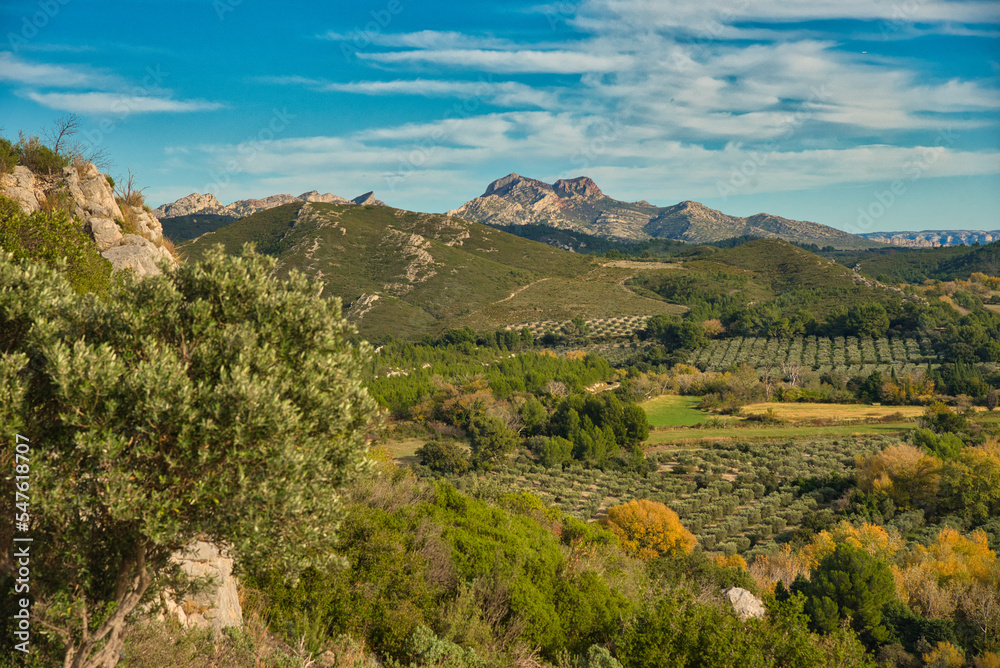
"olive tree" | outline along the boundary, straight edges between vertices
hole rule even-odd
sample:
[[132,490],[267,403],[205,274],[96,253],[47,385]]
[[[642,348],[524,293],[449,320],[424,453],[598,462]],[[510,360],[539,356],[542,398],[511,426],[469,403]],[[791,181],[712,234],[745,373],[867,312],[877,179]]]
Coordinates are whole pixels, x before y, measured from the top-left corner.
[[[292,579],[306,566],[324,567],[339,564],[334,548],[343,509],[339,490],[365,467],[366,437],[378,412],[361,381],[361,368],[370,353],[367,344],[351,344],[352,328],[341,317],[339,301],[322,299],[319,286],[294,272],[285,282],[274,277],[274,262],[245,247],[243,257],[228,257],[218,248],[202,261],[140,281],[126,276],[103,297],[76,294],[57,270],[0,256],[0,428],[6,437],[18,433],[30,439],[31,611],[35,632],[46,631],[49,650],[62,654],[65,667],[115,665],[130,612],[171,579],[170,555],[198,538],[227,546],[238,564],[267,564],[284,569]],[[1,507],[13,515],[13,477],[5,474]],[[14,567],[8,556],[0,565],[9,579]]]

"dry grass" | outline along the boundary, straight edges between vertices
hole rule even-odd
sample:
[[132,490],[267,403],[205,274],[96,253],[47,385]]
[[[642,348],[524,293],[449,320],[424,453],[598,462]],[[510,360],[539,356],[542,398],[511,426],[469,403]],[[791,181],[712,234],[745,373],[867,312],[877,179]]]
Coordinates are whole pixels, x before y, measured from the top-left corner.
[[60,189],[58,190],[51,190],[46,192],[44,198],[40,203],[41,209],[46,213],[52,214],[59,211],[63,211],[72,215],[74,208],[74,202],[72,197],[68,191]]
[[278,643],[272,639],[266,640],[255,636],[252,629],[229,629],[215,637],[211,629],[186,629],[175,619],[171,617],[163,621],[148,619],[133,625],[127,631],[120,666],[131,668],[214,668],[221,666],[236,668],[254,668],[279,665],[290,666],[305,666],[306,662],[291,656],[289,652],[277,649]]
[[802,403],[760,403],[743,406],[743,413],[749,415],[761,415],[772,409],[777,418],[791,422],[812,422],[817,420],[844,421],[875,420],[899,414],[904,419],[915,419],[924,414],[926,408],[922,406],[887,406],[840,404]]
[[182,259],[173,241],[161,234],[161,237],[159,241],[158,246],[165,249],[174,259],[179,261]]
[[428,438],[412,438],[392,439],[381,441],[381,445],[388,450],[394,460],[404,463],[411,461],[416,461],[415,451],[426,443]]
[[630,269],[657,270],[684,269],[683,265],[676,263],[652,262],[643,262],[635,261],[620,260],[604,263],[602,263],[602,266],[616,267]]
[[940,295],[940,300],[948,304],[963,316],[967,315],[971,312],[967,309],[958,305],[949,295]]

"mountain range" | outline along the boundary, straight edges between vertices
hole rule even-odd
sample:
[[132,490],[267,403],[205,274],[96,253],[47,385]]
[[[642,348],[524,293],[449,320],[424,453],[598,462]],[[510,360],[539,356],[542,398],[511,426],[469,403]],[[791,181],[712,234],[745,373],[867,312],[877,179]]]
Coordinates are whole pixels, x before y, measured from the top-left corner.
[[672,206],[660,207],[643,200],[632,202],[619,201],[605,195],[592,179],[584,176],[558,180],[551,184],[512,173],[489,184],[483,195],[467,202],[447,214],[490,225],[511,229],[518,225],[543,225],[586,233],[594,236],[625,241],[639,241],[657,238],[678,240],[696,244],[712,242],[747,235],[842,248],[862,248],[880,244],[818,223],[792,220],[764,213],[746,217],[731,216],[693,201],[683,201]]
[[313,202],[385,206],[385,203],[375,198],[372,190],[350,200],[330,193],[321,194],[314,189],[297,196],[286,194],[278,194],[259,199],[248,199],[236,201],[227,205],[221,204],[213,193],[194,193],[170,203],[161,206],[153,210],[153,215],[160,219],[197,215],[227,216],[235,220],[273,207],[296,202]]
[[[843,248],[863,248],[882,245],[877,241],[856,236],[822,224],[788,219],[764,213],[742,218],[726,214],[694,201],[685,201],[661,208],[646,201],[624,202],[605,195],[593,180],[585,176],[558,180],[551,184],[512,173],[491,183],[483,194],[450,211],[448,215],[504,229],[517,235],[521,227],[542,225],[557,230],[580,233],[612,241],[643,241],[651,239],[671,239],[695,244],[708,243],[746,235]],[[263,210],[297,202],[374,205],[385,205],[369,192],[351,200],[313,190],[297,196],[281,194],[258,199],[247,199],[223,205],[211,194],[195,193],[155,209],[153,213],[163,222],[167,233],[182,234],[180,240]]]
[[893,246],[913,248],[929,248],[943,246],[986,244],[1000,240],[1000,230],[989,231],[975,230],[927,230],[916,232],[912,231],[880,232],[863,233],[858,236]]

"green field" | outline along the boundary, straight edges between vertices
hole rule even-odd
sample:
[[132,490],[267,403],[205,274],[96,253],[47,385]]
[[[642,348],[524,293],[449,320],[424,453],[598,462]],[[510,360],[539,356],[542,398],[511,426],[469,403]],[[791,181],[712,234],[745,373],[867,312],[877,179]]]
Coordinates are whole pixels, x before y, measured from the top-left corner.
[[664,395],[639,404],[646,412],[650,427],[667,427],[690,426],[703,423],[713,417],[709,414],[696,408],[702,398],[695,396]]

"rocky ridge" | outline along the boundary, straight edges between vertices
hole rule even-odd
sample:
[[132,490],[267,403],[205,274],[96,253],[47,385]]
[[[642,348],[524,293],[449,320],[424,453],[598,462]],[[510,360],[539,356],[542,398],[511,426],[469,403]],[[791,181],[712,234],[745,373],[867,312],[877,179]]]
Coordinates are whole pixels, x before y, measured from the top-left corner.
[[47,175],[35,174],[25,166],[16,166],[11,173],[0,176],[0,194],[18,203],[24,212],[31,213],[52,206],[60,206],[82,221],[83,229],[93,240],[102,256],[111,262],[114,272],[132,268],[139,276],[161,274],[160,263],[177,265],[173,255],[165,248],[161,223],[145,207],[129,205],[116,199],[107,177],[92,164],[85,162],[82,166],[65,167],[59,174]]
[[588,177],[561,179],[552,184],[512,173],[489,184],[482,196],[473,199],[446,214],[494,226],[541,225],[572,230],[615,240],[640,241],[655,238],[675,239],[692,243],[706,243],[744,235],[778,238],[801,243],[805,242],[842,247],[866,247],[874,244],[861,238],[822,224],[787,219],[763,213],[747,217],[731,216],[693,201],[684,201],[672,206],[658,207],[646,201],[624,202],[609,197]]
[[858,234],[862,237],[894,246],[913,248],[930,248],[943,246],[985,244],[1000,240],[1000,230],[989,231],[975,230],[926,230],[922,231],[877,232]]
[[243,218],[259,211],[290,203],[303,201],[311,202],[386,206],[383,202],[375,198],[372,190],[351,200],[329,193],[320,194],[316,189],[295,196],[288,194],[278,194],[259,199],[251,199],[239,200],[225,206],[211,193],[202,194],[194,193],[154,209],[152,213],[158,219],[173,218],[198,214],[209,214],[230,216],[234,218]]

